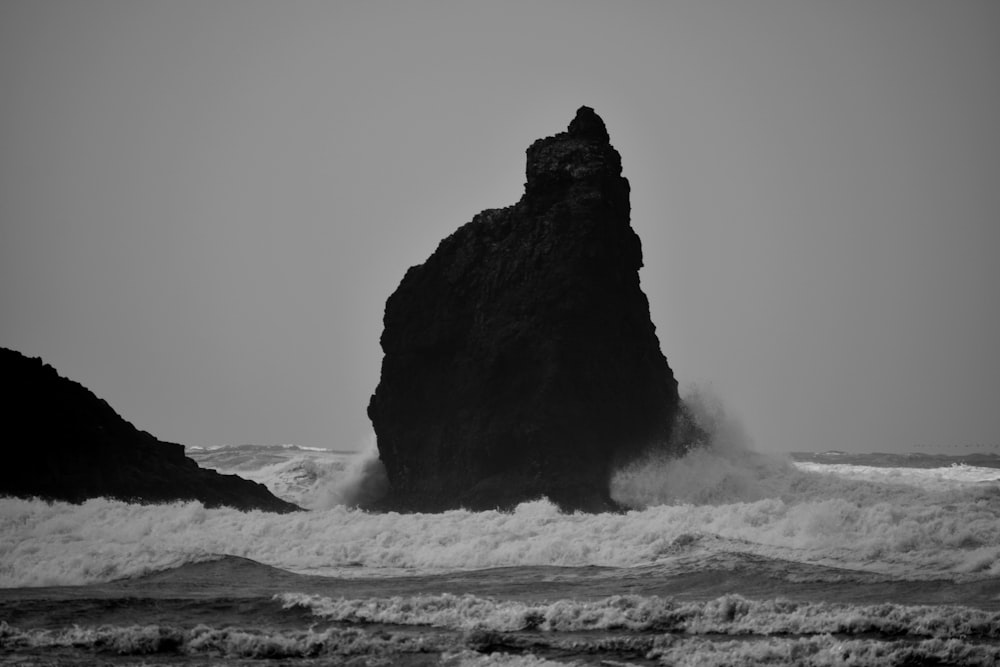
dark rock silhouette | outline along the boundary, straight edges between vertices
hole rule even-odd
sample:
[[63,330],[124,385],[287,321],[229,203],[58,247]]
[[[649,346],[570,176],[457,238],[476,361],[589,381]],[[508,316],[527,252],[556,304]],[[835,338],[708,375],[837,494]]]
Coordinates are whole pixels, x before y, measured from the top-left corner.
[[451,508],[506,509],[543,495],[567,510],[603,511],[617,508],[607,492],[611,469],[652,448],[681,449],[671,434],[680,406],[675,378],[661,351],[637,275],[642,263],[641,244],[630,225],[629,186],[602,119],[589,107],[581,107],[565,132],[536,141],[527,149],[526,186],[521,200],[511,207],[484,211],[444,240],[424,264],[410,268],[386,304],[381,342],[384,353],[380,382],[367,408],[392,490],[381,507],[399,510],[436,511]]
[[0,348],[0,380],[3,386],[2,415],[4,426],[4,461],[0,469],[0,495],[31,497],[78,502],[95,497],[107,497],[136,502],[166,502],[178,500],[197,500],[210,507],[218,506],[286,512],[300,508],[274,496],[262,484],[204,469],[185,456],[183,445],[160,441],[147,432],[139,430],[116,413],[109,404],[78,383],[62,377],[49,365],[11,350]]

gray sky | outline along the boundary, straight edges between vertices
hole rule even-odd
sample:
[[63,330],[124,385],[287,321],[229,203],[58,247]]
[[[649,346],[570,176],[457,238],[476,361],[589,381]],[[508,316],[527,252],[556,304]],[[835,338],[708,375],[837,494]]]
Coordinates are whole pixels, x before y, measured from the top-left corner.
[[643,241],[646,266],[641,275],[664,351],[681,384],[709,386],[744,424],[760,449],[930,451],[946,445],[1000,447],[1000,75],[1000,3],[992,1],[684,2],[335,2],[2,0],[0,15],[0,344],[42,358],[98,394],[138,427],[182,444],[286,443],[356,449],[371,430],[364,409],[378,379],[382,306],[408,266],[422,262],[444,237],[480,210],[515,203],[524,187],[524,151],[534,139],[564,130],[579,105],[592,105],[605,120],[632,186],[633,225]]

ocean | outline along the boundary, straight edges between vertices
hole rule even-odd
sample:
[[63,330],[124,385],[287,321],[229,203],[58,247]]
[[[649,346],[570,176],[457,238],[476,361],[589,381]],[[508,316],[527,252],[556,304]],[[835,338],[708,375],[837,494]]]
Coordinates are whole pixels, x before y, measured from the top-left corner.
[[512,513],[454,511],[437,514],[374,514],[350,507],[385,484],[372,451],[353,454],[289,446],[188,449],[199,464],[254,479],[310,511],[285,515],[206,508],[197,503],[141,505],[96,498],[80,505],[9,498],[0,500],[0,665],[966,665],[1000,665],[1000,456],[940,457],[866,454],[766,455],[724,439],[675,461],[646,460],[614,475],[613,496],[634,509],[622,514],[566,514],[544,499],[522,504]]

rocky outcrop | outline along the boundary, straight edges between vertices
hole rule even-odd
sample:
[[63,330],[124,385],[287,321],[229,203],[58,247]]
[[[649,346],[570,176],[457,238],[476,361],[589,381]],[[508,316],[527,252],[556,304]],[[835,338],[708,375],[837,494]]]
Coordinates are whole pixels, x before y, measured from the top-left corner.
[[245,510],[258,509],[285,513],[299,508],[272,495],[265,486],[239,477],[200,468],[195,462],[185,456],[183,445],[160,441],[146,431],[140,431],[116,413],[109,404],[78,383],[62,377],[49,365],[11,350],[0,348],[0,381],[2,385],[3,463],[0,467],[0,495],[44,498],[79,502],[92,497],[107,497],[136,502],[168,502],[178,500],[197,500],[208,506],[229,506]]
[[505,508],[544,495],[564,508],[596,511],[614,508],[607,489],[611,468],[655,447],[668,448],[679,405],[677,383],[661,351],[637,273],[642,264],[641,242],[630,226],[629,186],[602,119],[590,108],[581,107],[565,132],[537,141],[528,148],[525,193],[518,203],[507,208],[484,211],[444,240],[424,264],[410,268],[386,304],[381,342],[384,354],[380,380],[368,409],[392,492],[382,505],[391,509],[430,511],[459,507],[474,509]]

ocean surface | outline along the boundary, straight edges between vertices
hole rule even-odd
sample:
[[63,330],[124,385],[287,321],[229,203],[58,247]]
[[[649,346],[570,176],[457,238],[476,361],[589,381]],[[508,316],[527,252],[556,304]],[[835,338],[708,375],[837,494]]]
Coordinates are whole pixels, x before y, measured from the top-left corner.
[[385,484],[372,451],[352,454],[288,446],[188,449],[199,464],[254,479],[310,511],[288,515],[205,508],[199,504],[137,505],[97,498],[81,505],[0,498],[0,665],[662,665],[1000,665],[1000,456],[940,457],[867,454],[764,455],[721,436],[712,446],[675,461],[648,460],[618,473],[612,481],[613,496],[634,509],[624,514],[564,514],[544,499],[522,504],[513,513],[371,514],[350,507]]

